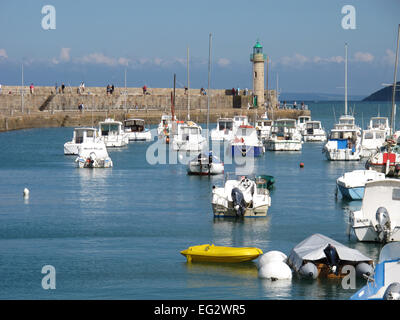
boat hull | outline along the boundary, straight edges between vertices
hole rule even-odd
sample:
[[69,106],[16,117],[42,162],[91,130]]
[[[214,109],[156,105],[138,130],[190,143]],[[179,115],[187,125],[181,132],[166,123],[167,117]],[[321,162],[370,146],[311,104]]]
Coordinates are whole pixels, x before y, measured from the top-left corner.
[[266,144],[266,146],[267,150],[272,151],[299,151],[302,149],[302,145],[301,141],[285,140],[268,140]]
[[223,174],[224,172],[224,165],[221,163],[212,163],[210,167],[209,164],[199,164],[197,161],[193,163],[190,162],[188,165],[188,174],[193,175],[212,175]]
[[234,263],[250,261],[255,259],[259,257],[263,253],[261,249],[257,248],[249,247],[222,247],[206,244],[207,245],[194,246],[180,252],[180,253],[186,257],[188,262],[215,262]]
[[[229,202],[228,207],[226,207],[222,205],[213,203],[212,206],[213,209],[214,217],[218,218],[227,217],[239,217],[231,202]],[[254,218],[259,217],[266,217],[268,211],[269,205],[265,204],[254,208],[246,208],[245,212],[243,216],[244,217],[250,217]]]
[[67,155],[78,155],[78,147],[79,145],[75,143],[69,142],[68,142],[64,144],[64,154]]
[[345,187],[338,183],[338,188],[341,193],[343,197],[349,200],[362,200],[364,195],[365,187],[357,187],[349,188]]
[[232,156],[255,157],[259,157],[263,155],[264,153],[264,147],[262,146],[256,146],[236,145],[232,145],[231,149],[232,155]]

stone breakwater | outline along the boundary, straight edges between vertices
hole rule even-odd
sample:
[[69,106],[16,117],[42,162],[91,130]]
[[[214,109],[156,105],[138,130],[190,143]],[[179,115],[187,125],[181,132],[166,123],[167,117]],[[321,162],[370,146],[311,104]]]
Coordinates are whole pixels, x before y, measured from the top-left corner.
[[[162,113],[170,113],[172,88],[148,88],[149,94],[143,94],[142,88],[116,88],[112,95],[107,95],[106,88],[94,87],[87,87],[80,95],[77,88],[66,87],[63,93],[55,93],[55,87],[36,87],[31,94],[28,87],[24,88],[24,94],[21,98],[21,87],[3,86],[0,96],[0,131],[16,130],[29,128],[52,127],[58,127],[95,126],[106,117],[112,117],[120,121],[130,117],[143,118],[149,124],[155,124],[159,123]],[[252,101],[251,95],[232,95],[230,90],[211,90],[210,101],[210,121],[215,122],[220,117],[230,117],[241,114],[246,115],[252,120],[264,113],[266,109],[247,109]],[[200,95],[200,89],[190,89],[190,95],[186,94],[184,89],[176,88],[175,113],[179,119],[187,119],[187,112],[188,98],[190,103],[190,116],[191,120],[201,123],[207,122],[207,95]],[[284,117],[295,118],[301,115],[309,115],[311,111],[291,110],[280,110],[274,108],[268,111],[270,118],[280,118]],[[270,91],[272,104],[276,103],[275,91]],[[81,102],[84,106],[83,112],[78,111],[78,106]]]

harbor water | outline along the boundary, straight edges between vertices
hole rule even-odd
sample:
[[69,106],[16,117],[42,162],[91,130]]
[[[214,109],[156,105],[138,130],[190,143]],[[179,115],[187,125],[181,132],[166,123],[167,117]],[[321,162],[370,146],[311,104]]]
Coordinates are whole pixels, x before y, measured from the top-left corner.
[[[335,197],[336,179],[345,172],[364,168],[365,160],[352,162],[329,162],[321,151],[323,143],[304,143],[301,152],[267,152],[255,161],[255,173],[273,175],[277,181],[271,194],[272,204],[266,218],[231,219],[214,219],[210,202],[212,186],[223,184],[223,176],[206,177],[188,176],[184,164],[149,164],[146,160],[146,151],[152,142],[131,143],[125,147],[108,151],[115,166],[111,169],[77,169],[74,162],[76,156],[63,156],[63,144],[71,139],[73,128],[45,128],[0,133],[0,275],[0,299],[347,299],[365,284],[365,280],[358,280],[355,289],[344,289],[340,281],[326,279],[307,281],[295,277],[290,281],[272,281],[259,279],[255,262],[235,264],[205,263],[188,263],[179,252],[190,246],[211,243],[223,246],[255,246],[265,251],[279,250],[288,255],[291,249],[302,240],[315,233],[320,233],[360,251],[376,261],[381,247],[377,244],[358,243],[353,235],[349,240],[347,233],[348,211],[360,208],[361,201],[348,202]],[[343,102],[309,102],[312,119],[321,121],[328,131],[344,110]],[[365,128],[371,116],[390,116],[390,103],[372,103],[352,102],[348,105],[355,110],[356,123]],[[42,267],[52,265],[56,271],[56,289],[47,291],[42,288]],[[30,199],[24,199],[22,195],[24,188],[30,189]],[[234,164],[227,164],[224,171],[234,171]],[[299,162],[304,162],[304,168],[300,168]]]

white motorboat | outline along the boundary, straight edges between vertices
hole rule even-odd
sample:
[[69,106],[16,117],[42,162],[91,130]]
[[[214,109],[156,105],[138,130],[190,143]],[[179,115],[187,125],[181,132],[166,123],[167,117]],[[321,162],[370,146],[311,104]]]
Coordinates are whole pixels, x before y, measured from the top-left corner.
[[380,253],[378,263],[375,268],[375,271],[373,277],[367,277],[367,284],[355,293],[350,299],[353,300],[400,300],[400,243],[396,242],[385,244]]
[[307,121],[308,122],[311,121],[311,116],[299,116],[296,122],[296,126],[298,131],[302,133],[306,126]]
[[127,145],[129,141],[128,135],[123,131],[122,126],[122,122],[118,121],[114,121],[114,119],[108,118],[104,120],[106,121],[99,122],[99,133],[102,140],[105,143],[106,147],[121,147]]
[[235,136],[231,143],[231,148],[232,156],[241,156],[245,157],[246,156],[257,157],[263,155],[265,151],[263,144],[260,140],[257,135],[256,129],[252,126],[248,124],[249,125],[240,125],[235,131]]
[[217,122],[217,126],[214,130],[213,128],[210,133],[212,142],[213,141],[230,141],[234,138],[233,125],[233,119],[231,118],[219,118]]
[[378,152],[385,142],[386,137],[390,135],[390,129],[389,122],[387,117],[372,117],[369,125],[367,130],[363,130],[362,134],[361,143],[361,157],[370,157]]
[[274,151],[300,151],[302,148],[302,138],[301,133],[297,130],[296,123],[296,119],[279,119],[274,121],[272,127],[270,136],[267,140],[266,145],[267,150]]
[[342,176],[338,178],[336,182],[338,190],[339,190],[344,198],[351,200],[362,200],[364,195],[364,191],[366,182],[372,181],[383,180],[385,179],[385,174],[381,173],[371,170],[354,170],[346,173]]
[[365,190],[361,210],[357,211],[350,212],[350,225],[356,236],[359,241],[383,242],[400,241],[400,180],[396,179],[386,179],[384,180],[373,181],[365,183]]
[[360,160],[361,156],[361,131],[359,127],[355,125],[355,120],[353,116],[349,115],[344,115],[339,118],[339,123],[331,130],[328,141],[324,146],[323,151],[325,154],[327,159],[333,161],[356,161]]
[[202,135],[202,128],[194,122],[190,121],[185,122],[181,121],[177,121],[177,127],[176,134],[173,135],[172,142],[172,147],[174,151],[202,151],[206,147],[207,143],[206,139]]
[[110,157],[109,157],[105,143],[102,140],[97,142],[88,142],[82,143],[79,147],[79,152],[78,156],[75,160],[79,168],[108,168],[113,166],[113,163]]
[[255,122],[255,127],[259,138],[264,144],[270,136],[273,124],[273,120],[268,119],[264,118],[261,118]]
[[213,209],[214,217],[265,217],[271,204],[271,200],[265,179],[258,177],[248,177],[242,176],[235,179],[226,178],[224,187],[216,188],[218,187],[213,186],[211,203]]
[[208,154],[201,153],[196,157],[190,161],[189,160],[188,167],[188,174],[193,175],[215,175],[224,173],[224,163],[220,161],[217,157],[212,155],[212,151]]
[[124,131],[128,136],[129,141],[149,141],[153,138],[152,137],[150,130],[147,128],[145,128],[145,121],[142,119],[128,119],[124,121]]
[[80,128],[75,128],[73,133],[73,137],[71,141],[66,142],[64,145],[64,154],[67,155],[77,155],[79,146],[83,143],[89,142],[93,142],[94,143],[100,140],[97,129],[96,128],[82,127]]
[[306,142],[323,142],[327,140],[327,136],[325,131],[323,127],[322,126],[321,121],[313,120],[311,121],[307,121],[304,128],[302,132],[303,140]]

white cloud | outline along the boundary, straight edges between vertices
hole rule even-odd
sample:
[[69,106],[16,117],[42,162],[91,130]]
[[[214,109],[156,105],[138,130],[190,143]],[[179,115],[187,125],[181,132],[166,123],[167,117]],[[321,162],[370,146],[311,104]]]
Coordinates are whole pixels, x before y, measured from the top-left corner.
[[277,63],[281,64],[285,66],[297,66],[304,65],[305,63],[310,61],[310,59],[298,53],[296,53],[292,56],[285,56],[279,59]]
[[8,57],[8,56],[5,49],[0,49],[0,59],[4,59],[2,58],[7,59]]
[[61,48],[60,55],[60,60],[64,62],[66,62],[70,61],[70,54],[71,48]]
[[388,48],[385,52],[385,56],[383,57],[383,61],[385,64],[394,65],[395,63],[395,55],[394,51],[393,51],[389,49]]
[[130,61],[129,59],[122,57],[121,56],[118,60],[118,64],[125,66],[129,66],[128,65]]
[[106,56],[102,53],[92,53],[77,59],[82,63],[100,64],[104,64],[110,66],[114,66],[118,63],[116,59],[111,57]]
[[372,62],[374,60],[374,56],[371,54],[367,52],[356,52],[354,55],[355,61],[360,62]]
[[316,63],[340,63],[344,62],[344,58],[340,56],[334,56],[326,58],[318,57],[320,56],[316,56],[313,58],[313,62]]
[[225,58],[220,58],[219,60],[218,58],[217,64],[221,67],[225,67],[231,64],[231,61],[229,59]]

